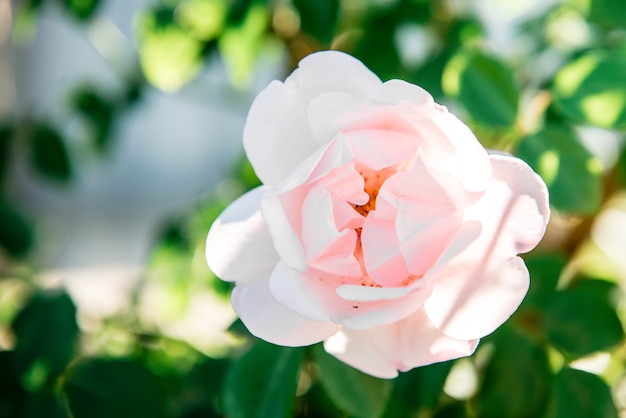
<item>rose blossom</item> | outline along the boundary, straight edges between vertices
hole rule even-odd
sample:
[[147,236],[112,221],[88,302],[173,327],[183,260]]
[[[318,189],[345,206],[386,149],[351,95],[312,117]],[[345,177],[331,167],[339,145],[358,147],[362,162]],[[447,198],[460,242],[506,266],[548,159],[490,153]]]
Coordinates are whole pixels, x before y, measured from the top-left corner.
[[547,189],[539,177],[522,161],[511,156],[489,155],[469,129],[420,87],[396,79],[383,83],[358,60],[337,51],[324,51],[306,57],[284,83],[274,81],[258,95],[250,109],[244,131],[244,149],[263,185],[247,193],[230,205],[214,223],[208,235],[206,251],[209,267],[223,280],[236,282],[231,298],[234,309],[252,334],[278,345],[301,346],[323,341],[326,351],[354,367],[375,376],[390,378],[410,368],[472,354],[481,338],[493,331],[516,310],[528,289],[530,275],[518,254],[532,250],[543,236],[549,216]]

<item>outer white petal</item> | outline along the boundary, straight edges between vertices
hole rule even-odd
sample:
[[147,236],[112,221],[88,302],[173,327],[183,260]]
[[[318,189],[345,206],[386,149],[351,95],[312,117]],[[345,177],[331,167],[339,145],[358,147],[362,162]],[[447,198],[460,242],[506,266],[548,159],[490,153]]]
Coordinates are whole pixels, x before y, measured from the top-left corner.
[[274,248],[269,231],[260,211],[260,201],[267,192],[267,187],[259,187],[241,196],[235,201],[216,219],[208,233],[206,244],[206,258],[209,266],[214,273],[223,280],[242,282],[257,280],[262,272],[271,270],[280,258]]
[[309,128],[308,115],[309,104],[317,96],[326,92],[344,92],[367,96],[371,90],[380,84],[380,80],[359,61],[349,55],[335,51],[324,51],[308,56],[300,62],[299,67],[282,83],[274,81],[256,97],[250,109],[244,130],[244,148],[258,176],[264,184],[275,186],[285,180],[297,166],[320,146],[330,141],[332,137],[315,138]]
[[383,378],[393,378],[397,376],[399,371],[404,371],[417,367],[469,355],[475,350],[479,340],[458,340],[447,336],[435,328],[430,322],[422,309],[418,309],[415,313],[405,319],[395,323],[370,329],[358,330],[343,329],[325,341],[324,346],[326,351],[348,364],[366,373]]
[[288,309],[274,298],[270,291],[267,277],[265,280],[258,280],[253,282],[238,284],[233,291],[231,297],[231,302],[237,314],[252,334],[266,341],[283,346],[300,346],[313,344],[323,340],[336,333],[340,326],[329,322],[318,322],[309,320]]
[[481,200],[466,211],[466,221],[481,222],[482,228],[480,236],[432,278],[433,292],[425,304],[426,312],[434,325],[451,337],[467,339],[479,338],[490,333],[507,319],[518,307],[527,291],[529,283],[529,274],[523,262],[516,254],[529,251],[537,244],[543,235],[549,218],[548,196],[545,184],[524,162],[516,158],[501,156],[490,156],[493,163],[494,180]]

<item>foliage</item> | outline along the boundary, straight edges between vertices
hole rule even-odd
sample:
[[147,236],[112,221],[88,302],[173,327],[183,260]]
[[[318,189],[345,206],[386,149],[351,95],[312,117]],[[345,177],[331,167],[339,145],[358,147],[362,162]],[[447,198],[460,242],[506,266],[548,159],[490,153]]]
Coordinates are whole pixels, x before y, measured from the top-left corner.
[[[277,347],[253,338],[237,320],[210,346],[204,346],[163,324],[181,325],[195,298],[204,298],[226,313],[231,286],[215,278],[202,262],[204,236],[217,214],[238,194],[259,184],[247,161],[240,162],[226,182],[228,194],[219,191],[167,225],[153,251],[144,280],[132,296],[130,307],[107,318],[85,320],[70,294],[45,284],[26,258],[38,241],[29,211],[9,194],[12,161],[23,154],[36,177],[53,189],[66,187],[78,178],[69,133],[61,120],[30,114],[8,115],[0,123],[0,417],[335,417],[615,417],[626,408],[623,291],[626,280],[625,248],[612,248],[622,259],[613,258],[594,234],[594,226],[608,209],[626,214],[626,152],[623,148],[626,125],[626,23],[620,0],[560,1],[550,8],[514,18],[520,47],[498,48],[479,13],[453,5],[459,2],[415,0],[367,1],[155,0],[152,6],[136,11],[137,67],[130,74],[120,74],[124,86],[117,92],[102,91],[97,84],[72,84],[66,93],[74,116],[82,122],[95,155],[103,157],[116,146],[115,129],[120,117],[140,103],[145,92],[154,89],[173,93],[191,83],[205,67],[221,61],[227,70],[233,96],[253,83],[258,60],[266,54],[284,53],[290,66],[310,52],[331,47],[353,53],[383,79],[401,78],[423,86],[471,126],[485,147],[512,153],[529,162],[550,188],[553,219],[543,245],[524,257],[531,274],[531,289],[518,311],[504,326],[483,340],[472,358],[425,366],[388,381],[367,376],[328,356],[319,345],[302,348]],[[107,2],[76,0],[18,0],[15,32],[22,22],[51,7],[61,7],[71,25],[90,25]],[[623,149],[611,160],[596,153],[603,142],[594,132],[612,135]],[[148,303],[150,295],[159,297],[158,310]]]

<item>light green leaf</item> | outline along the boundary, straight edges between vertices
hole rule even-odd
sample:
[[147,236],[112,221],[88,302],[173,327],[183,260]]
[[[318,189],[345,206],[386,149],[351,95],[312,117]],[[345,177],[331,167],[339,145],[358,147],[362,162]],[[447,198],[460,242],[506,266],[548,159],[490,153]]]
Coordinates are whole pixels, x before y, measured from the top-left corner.
[[555,102],[561,113],[575,121],[609,128],[622,127],[626,126],[626,83],[624,83],[624,74],[626,74],[626,53],[624,49],[612,51],[597,51],[589,53],[574,61],[563,68],[555,75],[553,88]]
[[573,130],[565,126],[555,125],[548,125],[541,131],[522,140],[517,151],[517,156],[524,160],[541,176],[548,186],[551,204],[558,209],[566,212],[582,214],[590,214],[597,211],[601,202],[602,195],[601,180],[601,163],[582,146]]
[[351,416],[358,418],[373,418],[382,417],[391,393],[392,385],[391,381],[376,378],[368,375],[347,365],[328,354],[319,345],[313,348],[314,358],[320,368],[321,382],[329,397],[340,408]]
[[519,94],[519,89],[509,68],[495,57],[489,56],[477,51],[464,50],[458,53],[449,61],[444,70],[442,78],[442,85],[444,93],[458,99],[472,118],[479,123],[496,127],[508,127],[514,124],[517,117]]

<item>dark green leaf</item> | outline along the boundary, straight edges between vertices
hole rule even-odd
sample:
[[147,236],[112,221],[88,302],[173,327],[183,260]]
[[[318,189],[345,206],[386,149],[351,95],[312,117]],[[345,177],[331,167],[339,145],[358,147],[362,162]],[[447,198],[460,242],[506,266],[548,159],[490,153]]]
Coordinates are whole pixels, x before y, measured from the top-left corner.
[[383,415],[391,394],[392,384],[390,380],[385,380],[373,377],[351,367],[331,356],[324,351],[320,344],[313,348],[314,359],[320,368],[321,382],[329,397],[340,408],[351,416],[358,418],[377,418]]
[[547,418],[560,418],[564,417],[571,418],[617,418],[617,412],[611,396],[610,390],[606,383],[597,376],[583,371],[567,368],[563,368],[556,376],[553,385],[553,395]]
[[0,197],[0,245],[10,256],[19,257],[24,255],[31,249],[33,242],[33,231],[31,226],[20,213],[15,210],[10,204]]
[[551,375],[546,352],[532,340],[510,328],[503,326],[490,340],[494,345],[494,352],[484,374],[483,384],[479,396],[479,401],[481,412],[480,417],[533,417],[542,416],[547,403]]
[[447,65],[443,74],[442,85],[445,93],[458,99],[472,118],[479,123],[496,127],[509,127],[515,123],[518,109],[519,89],[509,68],[496,58],[473,50],[466,50],[460,52],[451,59]]
[[395,40],[395,34],[398,21],[398,17],[394,10],[378,12],[371,15],[364,24],[363,33],[358,42],[353,53],[358,58],[371,70],[383,80],[387,80],[393,78],[398,78],[400,70],[400,59]]
[[453,364],[451,361],[434,364],[413,369],[405,373],[400,374],[394,381],[394,385],[390,401],[388,403],[385,417],[391,418],[401,416],[409,411],[416,412],[423,410],[432,411],[436,407],[441,396],[444,384]]
[[249,352],[233,363],[227,374],[223,390],[223,405],[225,414],[231,418],[285,418],[293,416],[298,375],[303,356],[303,349],[280,347],[260,341],[258,341]]
[[27,393],[20,384],[19,377],[15,372],[14,367],[14,353],[11,351],[0,351],[0,418],[9,418],[20,417],[24,414],[22,412],[25,407],[27,397]]
[[615,309],[611,302],[613,293],[617,291],[616,285],[600,280],[582,280],[570,288],[555,294],[550,303],[545,309],[544,316],[544,327],[551,341],[560,348],[576,356],[583,356],[599,350],[607,349],[621,342],[623,337],[623,330]]
[[590,0],[591,8],[589,19],[594,22],[600,23],[602,25],[608,27],[622,27],[626,26],[626,16],[623,0]]
[[467,408],[465,404],[461,402],[455,402],[444,406],[437,411],[433,416],[433,418],[466,418],[469,416],[474,416],[468,414]]
[[517,156],[526,161],[541,176],[548,186],[551,204],[558,209],[566,212],[582,214],[590,214],[598,210],[602,198],[601,177],[602,170],[600,162],[590,154],[588,150],[581,145],[574,131],[563,125],[548,125],[541,131],[522,140],[517,151]]
[[33,165],[39,173],[51,179],[59,181],[66,181],[72,176],[72,171],[69,157],[63,140],[57,131],[50,127],[45,125],[39,125],[34,128],[31,140],[31,158]]
[[306,0],[293,0],[293,4],[298,11],[300,16],[300,22],[301,30],[314,38],[323,45],[330,45],[334,35],[338,17],[340,4],[338,0],[318,0],[314,1]]
[[562,270],[565,265],[565,260],[561,256],[549,254],[539,254],[525,258],[525,262],[530,274],[530,285],[529,290],[522,304],[522,308],[529,309],[542,310],[549,302],[556,291],[557,284]]
[[94,139],[94,144],[97,150],[101,151],[106,149],[109,145],[111,137],[110,133],[114,114],[114,107],[112,103],[94,90],[89,88],[83,88],[75,93],[74,98],[74,105],[79,112],[90,126]]
[[586,54],[561,69],[555,77],[553,89],[555,102],[561,113],[575,121],[609,128],[622,127],[626,126],[626,85],[623,81],[623,76],[626,72],[626,47],[612,51],[597,51]]
[[74,418],[135,418],[139,417],[162,418],[170,417],[165,389],[162,381],[152,374],[141,362],[130,359],[112,359],[96,358],[82,361],[74,366],[65,380],[63,389],[67,400],[68,407]]
[[39,381],[59,375],[74,355],[78,327],[76,321],[76,309],[72,301],[67,294],[58,292],[36,294],[17,315],[11,325],[16,338],[15,353],[15,363],[22,376],[29,375],[25,378],[34,379],[33,384],[44,383]]
[[5,179],[10,160],[11,147],[13,138],[13,131],[12,127],[4,125],[0,125],[0,189],[2,188],[4,180]]
[[63,0],[64,3],[68,11],[75,17],[81,20],[87,20],[92,17],[100,3],[100,0]]

